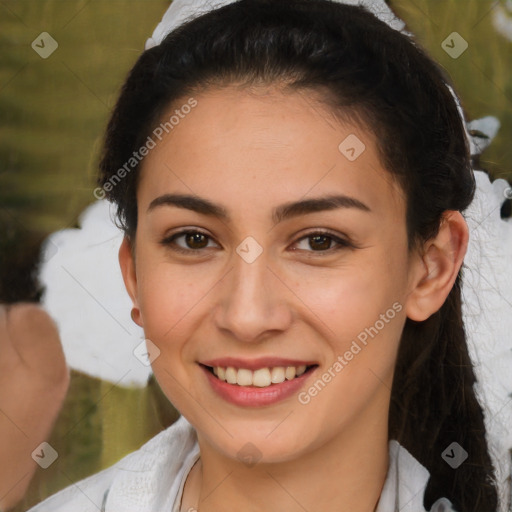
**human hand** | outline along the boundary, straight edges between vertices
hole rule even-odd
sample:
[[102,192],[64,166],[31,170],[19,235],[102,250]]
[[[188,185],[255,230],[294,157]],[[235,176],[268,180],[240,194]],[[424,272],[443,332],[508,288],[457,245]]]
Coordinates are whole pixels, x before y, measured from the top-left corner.
[[23,497],[33,474],[37,466],[31,456],[34,449],[49,436],[51,429],[61,407],[69,385],[69,371],[66,364],[57,328],[48,314],[35,304],[20,303],[13,305],[0,305],[0,506],[2,510],[12,507]]

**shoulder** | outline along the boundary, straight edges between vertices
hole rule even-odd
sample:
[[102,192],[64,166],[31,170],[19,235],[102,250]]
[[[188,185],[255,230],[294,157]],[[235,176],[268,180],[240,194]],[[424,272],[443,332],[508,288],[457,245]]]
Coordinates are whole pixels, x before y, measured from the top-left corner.
[[[162,481],[162,474],[166,474],[170,479],[178,477],[185,461],[198,452],[197,439],[194,428],[181,415],[178,420],[165,430],[156,435],[139,449],[127,455],[112,466],[69,486],[46,499],[27,512],[104,512],[114,509],[124,501],[145,502],[161,495],[164,489],[158,489],[158,483]],[[126,502],[126,510],[131,509]],[[141,505],[140,510],[147,508]]]

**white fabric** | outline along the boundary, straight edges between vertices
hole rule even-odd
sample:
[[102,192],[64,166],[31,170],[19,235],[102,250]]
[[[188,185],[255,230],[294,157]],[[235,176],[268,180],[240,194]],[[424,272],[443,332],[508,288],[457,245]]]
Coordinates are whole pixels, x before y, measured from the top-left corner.
[[512,41],[512,0],[503,0],[501,4],[494,4],[492,10],[492,22],[495,29],[499,34],[510,41]]
[[484,171],[474,171],[477,186],[474,200],[464,214],[469,230],[470,238],[463,266],[462,310],[470,357],[475,367],[477,382],[475,389],[485,413],[485,422],[490,452],[497,471],[500,499],[500,511],[510,510],[510,485],[511,463],[509,450],[512,446],[512,339],[510,334],[512,330],[512,219],[501,219],[500,209],[511,188],[505,180],[497,179],[492,182]]
[[[200,454],[196,431],[184,417],[180,416],[174,424],[158,434],[139,449],[125,457],[111,467],[66,488],[32,508],[27,512],[179,512],[184,483],[189,472]],[[390,463],[386,479],[376,512],[426,512],[423,506],[423,496],[429,477],[428,471],[404,448],[398,442],[391,440],[389,444]],[[445,498],[441,498],[431,507],[430,512],[453,512],[450,502]]]
[[[146,41],[145,48],[147,50],[161,43],[167,34],[185,22],[211,10],[234,2],[236,0],[173,0],[170,6],[155,29],[151,37]],[[396,17],[384,0],[337,0],[344,4],[357,5],[363,5],[367,8],[380,19],[396,30],[403,31],[405,27],[404,22]]]
[[144,340],[143,330],[130,319],[131,301],[124,287],[117,255],[124,233],[112,222],[111,205],[105,200],[100,200],[88,207],[81,215],[79,221],[81,229],[68,229],[54,233],[46,241],[43,253],[43,261],[39,278],[45,288],[42,303],[58,325],[67,364],[72,368],[101,379],[126,387],[145,387],[152,368],[137,358],[132,351]]
[[470,149],[471,155],[480,155],[489,145],[498,132],[501,125],[500,121],[494,116],[486,116],[486,117],[472,121],[467,124],[467,130],[471,132],[475,131],[475,135],[469,137],[470,143]]

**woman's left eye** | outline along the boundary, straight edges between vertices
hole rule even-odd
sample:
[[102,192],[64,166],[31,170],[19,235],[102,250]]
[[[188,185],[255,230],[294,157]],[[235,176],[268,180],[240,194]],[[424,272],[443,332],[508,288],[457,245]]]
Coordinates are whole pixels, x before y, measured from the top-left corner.
[[[193,230],[177,232],[176,233],[163,239],[161,244],[170,248],[175,251],[188,254],[201,252],[201,249],[211,248],[207,242],[213,240],[210,236],[202,232]],[[327,252],[339,250],[343,248],[351,248],[355,247],[352,243],[337,236],[329,232],[317,231],[302,237],[292,245],[296,245],[305,242],[311,250],[303,247],[298,249],[303,251],[312,252]],[[183,239],[185,246],[176,243],[178,239]],[[333,242],[338,245],[335,247],[330,246]]]
[[[354,245],[348,241],[341,238],[329,232],[320,231],[320,232],[311,233],[299,239],[296,244],[302,241],[305,241],[309,247],[314,250],[308,252],[324,252],[340,250],[340,249],[354,247]],[[338,247],[331,247],[332,242],[336,243]]]

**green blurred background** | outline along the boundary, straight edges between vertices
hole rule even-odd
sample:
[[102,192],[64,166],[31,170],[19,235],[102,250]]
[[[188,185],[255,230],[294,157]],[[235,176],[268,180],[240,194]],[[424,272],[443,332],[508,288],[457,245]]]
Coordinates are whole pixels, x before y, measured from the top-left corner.
[[[109,113],[113,106],[124,77],[143,49],[145,42],[169,5],[169,0],[0,0],[0,301],[39,300],[41,293],[36,280],[38,254],[42,240],[51,232],[75,225],[80,212],[92,201],[99,146]],[[512,42],[495,31],[492,20],[500,9],[512,24],[512,2],[504,0],[390,0],[390,4],[435,59],[448,71],[462,100],[469,120],[493,114],[502,122],[499,134],[479,162],[493,178],[512,179]],[[69,393],[49,442],[60,454],[58,463],[36,473],[25,499],[14,511],[22,511],[63,487],[111,464],[140,445],[177,418],[176,412],[163,396],[153,379],[145,389],[116,388],[109,383],[73,371]],[[469,43],[468,49],[457,59],[451,58],[441,47],[442,41],[455,30]],[[48,32],[60,45],[48,59],[39,58],[30,44],[42,32]]]

